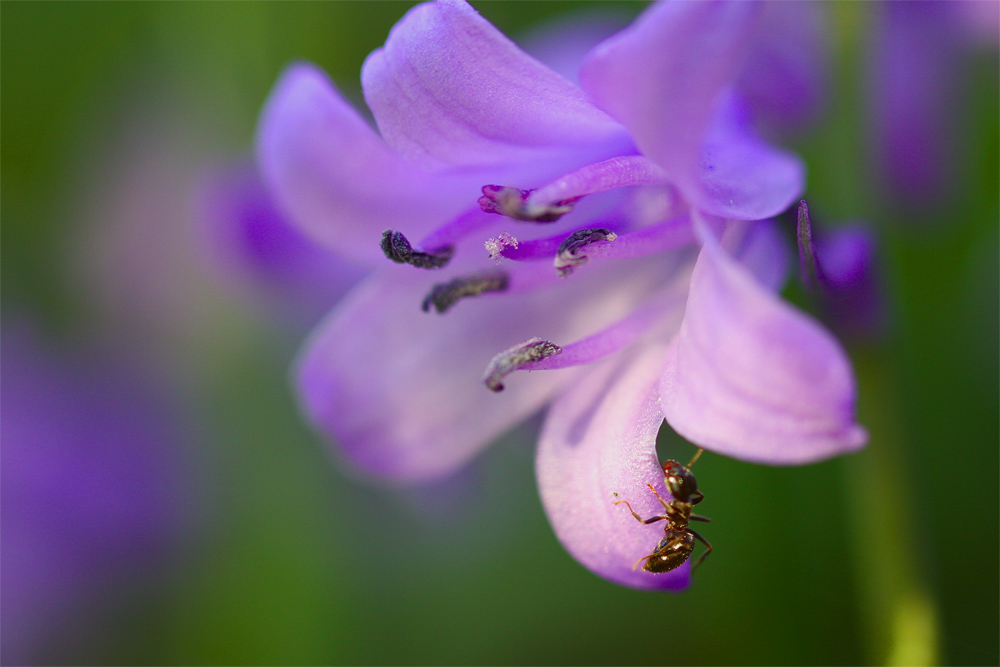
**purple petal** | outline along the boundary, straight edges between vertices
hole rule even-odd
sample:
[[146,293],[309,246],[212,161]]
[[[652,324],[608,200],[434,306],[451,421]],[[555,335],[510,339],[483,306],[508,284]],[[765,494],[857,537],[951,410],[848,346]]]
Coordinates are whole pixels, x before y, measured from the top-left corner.
[[628,128],[640,150],[669,172],[686,191],[692,188],[693,171],[698,162],[702,141],[719,95],[737,76],[753,37],[758,6],[747,2],[671,2],[654,4],[627,29],[596,47],[581,70],[581,83],[600,107]]
[[[482,384],[482,373],[495,354],[533,336],[553,341],[573,341],[599,330],[626,316],[631,310],[669,278],[670,270],[659,257],[635,261],[628,273],[597,267],[568,281],[560,280],[551,268],[537,264],[512,264],[511,283],[538,281],[542,288],[486,295],[461,301],[444,315],[420,313],[421,302],[435,283],[448,281],[451,276],[392,265],[376,273],[347,297],[307,344],[298,364],[298,385],[306,413],[318,427],[332,435],[350,460],[372,474],[413,481],[438,478],[455,471],[500,433],[537,410],[574,371],[540,373],[511,378],[502,394],[491,394]],[[447,271],[466,271],[479,243],[474,239],[460,247]],[[484,256],[478,268],[495,266]]]
[[550,21],[533,26],[517,40],[524,51],[573,83],[579,85],[579,69],[591,49],[626,26],[631,20],[630,14],[617,7],[589,7],[575,14],[562,15]]
[[657,403],[657,384],[666,347],[651,344],[632,353],[617,356],[602,363],[570,386],[551,406],[539,440],[536,469],[542,503],[559,540],[575,559],[599,576],[635,588],[681,590],[689,584],[689,563],[669,573],[657,574],[631,569],[638,560],[650,553],[664,534],[662,522],[644,525],[635,520],[625,505],[614,505],[617,500],[626,500],[644,519],[660,513],[664,510],[645,484],[651,483],[664,498],[668,498],[654,443],[663,418]]
[[385,259],[378,245],[383,229],[396,228],[405,220],[407,232],[417,238],[459,213],[477,194],[476,181],[462,182],[436,175],[394,154],[340,94],[324,74],[311,64],[296,64],[287,69],[275,87],[262,114],[257,135],[257,157],[262,176],[282,211],[308,235],[344,256],[368,263],[383,263]]
[[[809,463],[864,446],[868,434],[854,422],[855,385],[849,361],[836,340],[819,325],[763,289],[746,270],[733,260],[706,228],[702,227],[703,247],[693,274],[685,319],[669,351],[661,385],[662,411],[676,431],[691,441],[719,453],[746,460],[776,465]],[[739,230],[732,226],[724,239]]]
[[703,146],[701,162],[697,171],[697,182],[685,193],[695,207],[719,217],[743,220],[762,220],[781,213],[800,197],[805,188],[805,164],[794,154],[769,145],[750,131],[747,119],[735,99],[730,99],[720,109]]
[[624,130],[591,104],[579,88],[526,54],[462,0],[441,0],[416,6],[392,30],[384,48],[374,51],[363,65],[362,80],[365,96],[385,141],[410,159],[466,165],[497,164],[538,157],[538,149],[576,150],[628,142]]
[[206,182],[204,197],[206,233],[215,258],[219,260],[234,286],[244,290],[249,284],[254,297],[265,296],[285,314],[313,324],[364,274],[355,266],[343,261],[305,237],[276,209],[257,172],[250,164],[244,164],[221,171]]

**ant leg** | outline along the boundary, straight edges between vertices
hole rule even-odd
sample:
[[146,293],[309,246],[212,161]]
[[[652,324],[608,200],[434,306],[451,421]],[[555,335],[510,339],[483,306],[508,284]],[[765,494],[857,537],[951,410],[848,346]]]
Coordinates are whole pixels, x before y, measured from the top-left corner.
[[711,522],[711,519],[703,516],[693,514],[688,518],[691,520],[699,521],[704,522]]
[[627,505],[631,513],[636,520],[642,523],[647,524],[655,523],[657,521],[664,520],[668,517],[663,515],[658,515],[644,520],[632,509],[630,504],[626,500],[622,500],[614,503],[616,506],[623,503]]
[[698,560],[692,568],[692,574],[698,566],[704,561],[711,552],[713,547],[708,541],[695,531],[689,529],[688,530],[694,537],[700,541],[707,547]]
[[670,505],[665,501],[662,498],[651,484],[647,483],[647,486],[657,498],[664,508],[666,510],[669,512],[671,509]]
[[632,566],[632,570],[634,571],[638,568],[639,564],[643,562],[644,561],[648,561],[648,559],[654,557],[654,553],[649,555],[645,556],[636,561],[636,563]]

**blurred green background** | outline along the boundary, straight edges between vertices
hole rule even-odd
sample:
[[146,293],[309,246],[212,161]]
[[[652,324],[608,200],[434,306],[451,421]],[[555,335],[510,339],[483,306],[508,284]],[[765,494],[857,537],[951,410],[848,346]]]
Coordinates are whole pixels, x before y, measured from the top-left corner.
[[[558,545],[540,506],[533,479],[533,424],[507,435],[457,479],[438,488],[399,491],[352,479],[332,461],[321,439],[300,422],[286,375],[305,329],[278,325],[198,250],[197,189],[202,174],[250,153],[257,113],[283,66],[299,58],[317,62],[356,101],[361,63],[410,5],[398,3],[128,3],[4,2],[0,7],[2,78],[2,301],[5,315],[29,316],[57,348],[98,341],[164,376],[184,408],[182,528],[167,557],[140,575],[104,580],[99,589],[65,603],[34,658],[43,663],[224,664],[739,664],[995,664],[999,663],[998,368],[998,180],[998,69],[995,49],[974,50],[961,60],[962,96],[954,98],[955,186],[934,206],[910,207],[876,188],[865,112],[865,47],[878,7],[868,3],[830,4],[835,73],[829,109],[795,145],[810,165],[809,198],[815,221],[868,220],[880,233],[892,328],[887,336],[849,346],[858,371],[860,421],[872,431],[871,445],[860,454],[802,468],[765,468],[709,454],[697,466],[715,552],[683,595],[656,594],[617,587],[586,572]],[[596,4],[486,2],[476,7],[503,31],[514,36],[535,22]],[[137,267],[150,270],[148,285],[130,275]],[[616,10],[637,13],[642,4],[615,4]],[[667,443],[683,459],[691,446]]]

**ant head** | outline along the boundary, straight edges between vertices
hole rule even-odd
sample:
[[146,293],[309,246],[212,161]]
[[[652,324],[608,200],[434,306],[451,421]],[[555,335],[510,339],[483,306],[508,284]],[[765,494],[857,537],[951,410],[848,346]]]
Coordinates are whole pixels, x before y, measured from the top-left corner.
[[695,478],[688,468],[684,466],[675,460],[668,460],[663,465],[666,486],[673,498],[683,502],[688,500],[692,494],[697,493],[697,483]]

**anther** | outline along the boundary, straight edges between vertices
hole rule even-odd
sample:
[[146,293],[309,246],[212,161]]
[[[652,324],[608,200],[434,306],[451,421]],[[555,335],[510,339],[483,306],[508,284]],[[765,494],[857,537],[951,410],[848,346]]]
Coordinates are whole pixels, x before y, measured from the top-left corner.
[[495,356],[488,365],[483,378],[487,388],[494,392],[501,392],[504,388],[502,381],[504,377],[526,365],[562,353],[562,348],[551,342],[535,337],[502,352]]
[[617,238],[616,234],[605,228],[578,230],[569,235],[559,246],[554,263],[556,269],[560,276],[565,277],[570,275],[575,268],[587,262],[589,258],[584,254],[580,254],[579,250],[588,245],[600,241],[613,241]]
[[489,213],[494,213],[525,221],[542,223],[553,222],[572,210],[576,197],[559,201],[552,204],[528,204],[527,199],[534,190],[521,190],[513,187],[496,185],[484,185],[482,189],[483,196],[479,198],[478,202],[482,210]]
[[387,228],[382,235],[380,243],[381,248],[387,258],[397,263],[404,263],[421,268],[432,269],[442,268],[448,264],[454,252],[454,246],[449,245],[430,252],[414,250],[407,238],[400,232]]
[[826,280],[818,258],[812,234],[811,218],[806,200],[800,200],[797,217],[797,236],[800,253],[801,267],[804,282],[810,288],[815,290],[825,286]]
[[438,313],[443,313],[464,297],[477,296],[486,292],[505,291],[509,284],[509,275],[504,271],[494,270],[457,278],[449,282],[435,285],[422,303],[422,310],[428,312],[433,304]]

